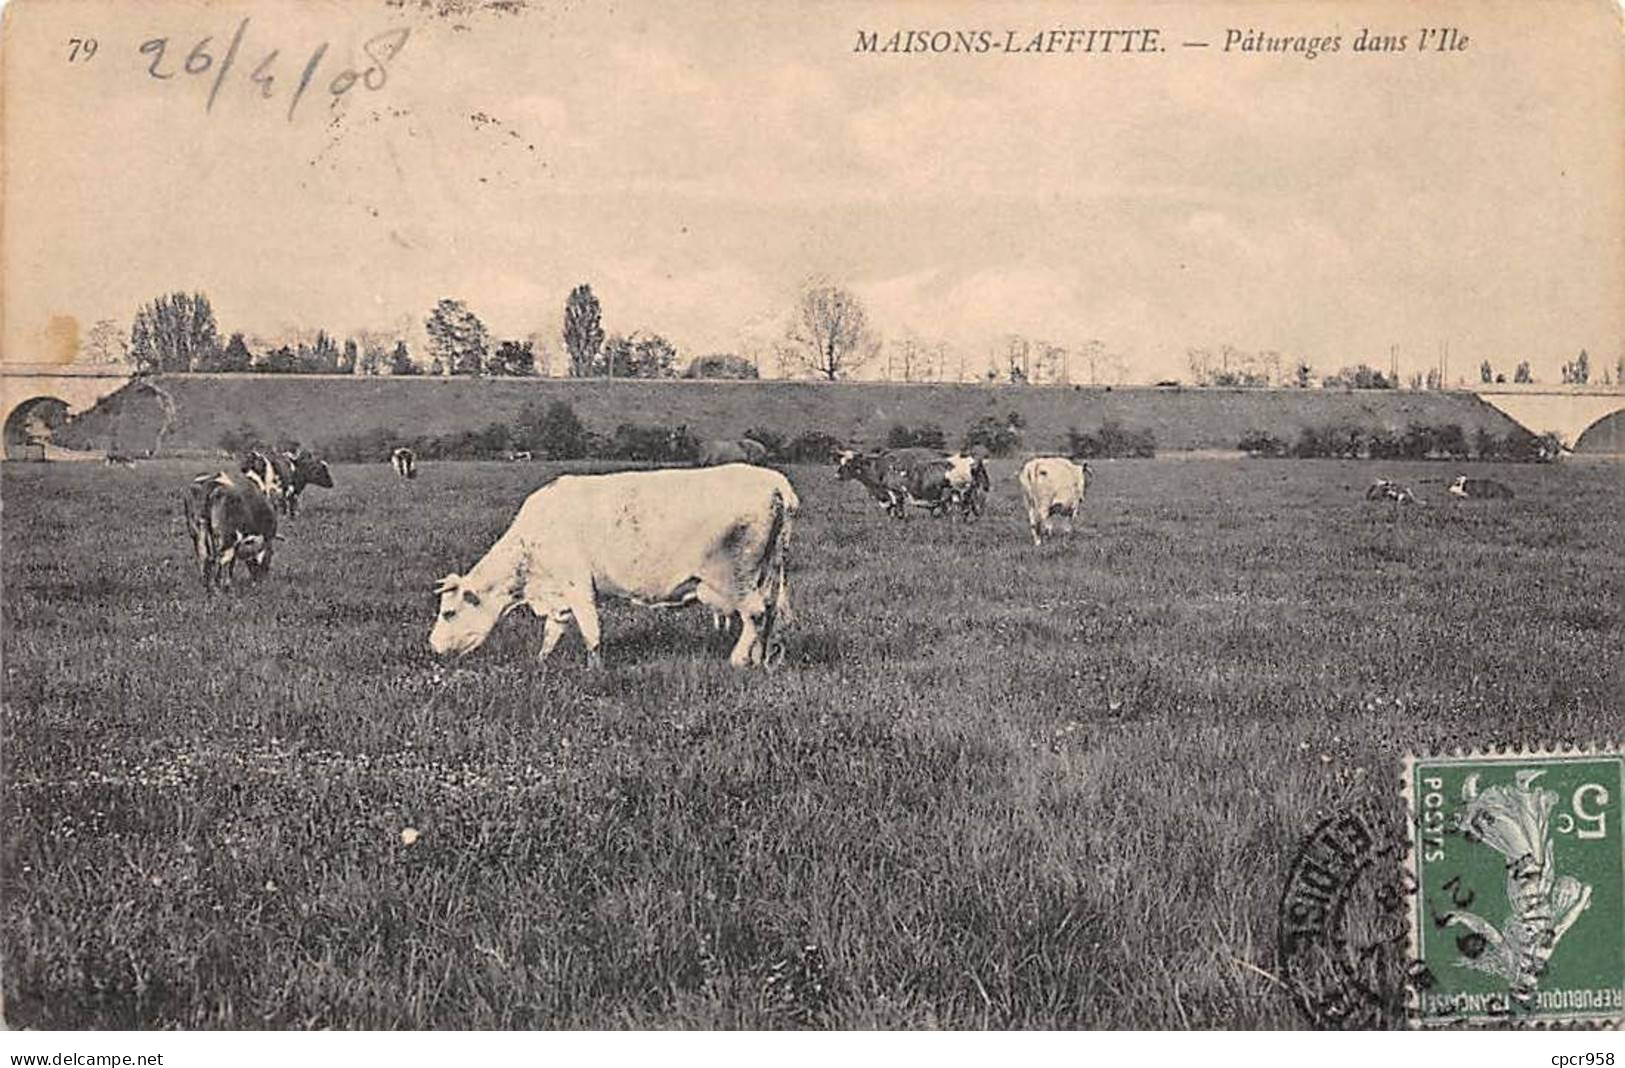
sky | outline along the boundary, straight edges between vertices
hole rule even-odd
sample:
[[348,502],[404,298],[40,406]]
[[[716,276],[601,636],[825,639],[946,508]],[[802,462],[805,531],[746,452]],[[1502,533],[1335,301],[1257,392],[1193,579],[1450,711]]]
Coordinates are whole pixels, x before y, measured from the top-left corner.
[[[1098,339],[1129,381],[1187,376],[1186,349],[1228,345],[1304,357],[1322,373],[1363,360],[1385,368],[1395,345],[1404,374],[1430,367],[1448,343],[1451,379],[1526,359],[1544,381],[1585,347],[1595,366],[1614,364],[1625,342],[1625,61],[1619,8],[1598,2],[1373,4],[534,3],[445,0],[231,4],[15,0],[0,13],[4,95],[3,359],[20,363],[59,360],[97,319],[128,325],[139,305],[176,288],[209,294],[222,329],[268,339],[299,331],[402,333],[421,353],[423,320],[441,297],[463,299],[498,337],[538,337],[556,351],[567,293],[583,281],[600,297],[606,331],[662,333],[685,355],[772,349],[806,284],[824,279],[857,293],[880,337],[945,343],[975,365],[1013,333],[1075,348]],[[860,33],[985,30],[997,41],[1059,28],[1154,28],[1165,52],[881,54],[856,50]],[[362,42],[405,29],[405,42],[379,75],[334,97],[334,77],[369,66]],[[1338,37],[1337,52],[1225,50],[1253,31],[1270,38]],[[1468,40],[1461,51],[1419,52],[1420,27],[1453,27]],[[1354,52],[1360,29],[1407,38],[1402,54]],[[321,43],[328,45],[289,118],[298,75]],[[237,53],[208,103],[230,39],[247,17]],[[185,74],[186,55],[203,36],[209,70]],[[72,37],[96,37],[96,54],[69,58]]]

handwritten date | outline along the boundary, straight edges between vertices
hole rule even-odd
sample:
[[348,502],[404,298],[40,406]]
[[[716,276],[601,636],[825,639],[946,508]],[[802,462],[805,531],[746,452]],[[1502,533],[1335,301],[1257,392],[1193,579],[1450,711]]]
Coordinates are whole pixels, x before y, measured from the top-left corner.
[[[139,46],[139,53],[150,58],[147,73],[154,79],[165,81],[180,75],[199,76],[214,71],[205,110],[211,112],[218,95],[243,46],[251,20],[245,16],[237,26],[217,65],[212,35],[201,38],[181,58],[178,44],[172,53],[170,36],[150,38]],[[361,44],[368,63],[359,69],[345,67],[330,76],[326,89],[335,100],[359,84],[374,92],[387,85],[389,64],[400,54],[411,32],[404,26],[375,35]],[[300,102],[315,79],[331,44],[324,41],[313,49],[300,70],[287,107],[286,118],[291,122]],[[263,100],[272,98],[281,75],[278,61],[282,50],[273,48],[261,58],[248,76]]]

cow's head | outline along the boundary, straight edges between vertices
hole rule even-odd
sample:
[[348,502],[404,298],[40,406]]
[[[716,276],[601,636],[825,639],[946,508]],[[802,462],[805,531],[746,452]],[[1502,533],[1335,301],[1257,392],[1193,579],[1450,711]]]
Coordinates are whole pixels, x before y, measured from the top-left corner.
[[838,480],[847,480],[857,477],[860,470],[860,463],[863,457],[854,450],[843,448],[835,451],[833,455]]
[[501,599],[489,594],[482,594],[466,586],[464,577],[452,572],[442,578],[434,590],[439,597],[438,614],[429,636],[429,644],[435,653],[441,655],[451,654],[464,655],[479,647],[486,639],[508,605]]
[[333,488],[334,482],[327,463],[308,453],[301,452],[295,459],[296,469],[306,483],[325,488]]
[[269,557],[272,540],[262,533],[238,533],[235,546],[237,558],[263,565]]
[[1467,476],[1461,475],[1452,483],[1448,490],[1451,495],[1462,497],[1467,496],[1466,488]]

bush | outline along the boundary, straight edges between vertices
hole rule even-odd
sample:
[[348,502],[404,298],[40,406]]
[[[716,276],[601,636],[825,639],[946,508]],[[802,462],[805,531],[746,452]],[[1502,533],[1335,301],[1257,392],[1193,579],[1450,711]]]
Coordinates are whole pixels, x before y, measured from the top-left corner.
[[1250,430],[1240,441],[1237,447],[1251,456],[1267,458],[1277,458],[1286,456],[1290,448],[1287,442],[1269,433],[1258,430]]
[[1513,462],[1527,463],[1536,462],[1549,462],[1561,455],[1561,444],[1556,435],[1550,433],[1536,435],[1520,428],[1508,432],[1501,441],[1497,458]]
[[249,450],[259,444],[261,437],[260,432],[251,424],[244,422],[234,429],[228,430],[221,434],[217,443],[227,453],[235,455]]
[[[1290,448],[1290,455],[1302,458],[1323,458],[1401,460],[1442,460],[1463,461],[1474,455],[1482,459],[1512,459],[1519,455],[1539,456],[1544,449],[1534,436],[1518,432],[1503,440],[1481,428],[1475,432],[1471,446],[1461,426],[1455,423],[1438,426],[1411,423],[1402,432],[1387,430],[1368,430],[1348,423],[1303,428],[1296,443]],[[1246,449],[1249,441],[1271,439],[1272,435],[1254,431],[1241,444]],[[1259,450],[1256,455],[1273,455]]]
[[757,441],[767,449],[770,459],[779,460],[783,457],[786,444],[785,436],[769,428],[763,427],[754,427],[746,431],[744,437]]
[[830,463],[833,454],[843,446],[840,440],[826,433],[819,431],[809,431],[796,436],[782,451],[783,460],[793,463]]
[[663,462],[674,458],[674,445],[678,437],[678,431],[664,425],[650,424],[622,423],[616,427],[610,443],[610,458],[646,462]]
[[329,462],[348,463],[366,463],[387,462],[392,450],[406,442],[398,432],[390,428],[378,427],[358,434],[344,435],[319,442],[317,446],[317,454]]
[[418,440],[411,444],[419,459],[434,460],[489,460],[502,458],[513,446],[511,427],[502,423],[493,423],[481,430],[466,430],[453,434]]
[[888,433],[887,448],[901,448],[916,447],[940,450],[946,450],[946,438],[941,428],[933,424],[923,424],[913,429],[901,424],[895,424]]
[[671,433],[668,443],[667,460],[674,462],[693,462],[697,460],[701,445],[701,440],[691,433],[685,423]]
[[968,429],[962,441],[961,449],[965,452],[979,449],[992,456],[1007,456],[1019,447],[1021,440],[1020,429],[1025,423],[1017,413],[1011,412],[1003,422],[993,415],[982,416]]
[[1137,430],[1125,428],[1113,420],[1106,420],[1096,433],[1081,432],[1074,428],[1068,431],[1068,445],[1070,455],[1075,458],[1150,458],[1155,456],[1155,435],[1149,428]]
[[514,446],[553,460],[579,459],[589,454],[586,430],[568,402],[555,401],[544,407],[533,401],[526,404],[515,421],[512,438]]
[[695,358],[683,373],[683,377],[690,379],[755,379],[760,376],[753,362],[736,355],[718,353]]
[[1470,454],[1467,439],[1460,425],[1454,423],[1437,428],[1434,439],[1433,447],[1430,451],[1452,460],[1466,460]]

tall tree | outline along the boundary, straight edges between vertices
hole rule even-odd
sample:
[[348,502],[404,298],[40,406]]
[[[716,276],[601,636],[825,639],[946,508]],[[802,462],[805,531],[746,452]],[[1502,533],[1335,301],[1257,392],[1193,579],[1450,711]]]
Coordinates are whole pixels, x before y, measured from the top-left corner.
[[243,335],[239,332],[233,332],[217,363],[217,369],[226,372],[246,372],[252,368],[253,361],[252,356],[246,345]]
[[791,365],[811,372],[832,381],[847,377],[872,359],[878,350],[878,342],[868,329],[865,310],[857,297],[846,289],[824,282],[813,282],[805,287],[791,322],[787,325],[784,357]]
[[669,342],[658,334],[645,335],[633,334],[630,338],[612,334],[603,344],[600,359],[595,368],[596,372],[613,377],[644,378],[669,378],[675,375],[676,348]]
[[350,338],[345,341],[338,363],[337,372],[344,374],[356,374],[360,358],[359,347],[356,339]]
[[408,376],[418,375],[422,372],[410,355],[405,340],[397,340],[395,347],[388,356],[389,373],[393,375]]
[[97,320],[87,333],[82,346],[81,357],[84,361],[97,364],[115,364],[125,361],[129,347],[117,322],[111,319]]
[[1527,361],[1521,361],[1517,366],[1515,370],[1514,379],[1514,383],[1532,383],[1533,381],[1530,365]]
[[513,376],[533,376],[536,370],[534,349],[531,341],[504,340],[498,346],[495,352],[487,364],[487,373],[494,375]]
[[1493,368],[1490,362],[1486,359],[1482,361],[1479,369],[1480,377],[1482,383],[1492,383],[1494,378]]
[[212,307],[205,294],[176,292],[159,298],[138,310],[132,325],[130,355],[138,370],[166,372],[187,372],[210,363],[219,347],[218,331]]
[[442,298],[427,321],[426,326],[431,351],[442,371],[455,375],[478,375],[484,369],[489,350],[489,336],[485,326],[463,301]]
[[566,304],[563,331],[563,339],[570,358],[570,375],[574,377],[587,377],[593,373],[604,337],[601,321],[601,306],[588,284],[580,284],[570,293]]
[[340,361],[340,350],[334,339],[323,330],[319,330],[311,344],[301,343],[298,350],[297,365],[297,373],[314,374],[329,374],[338,372]]

